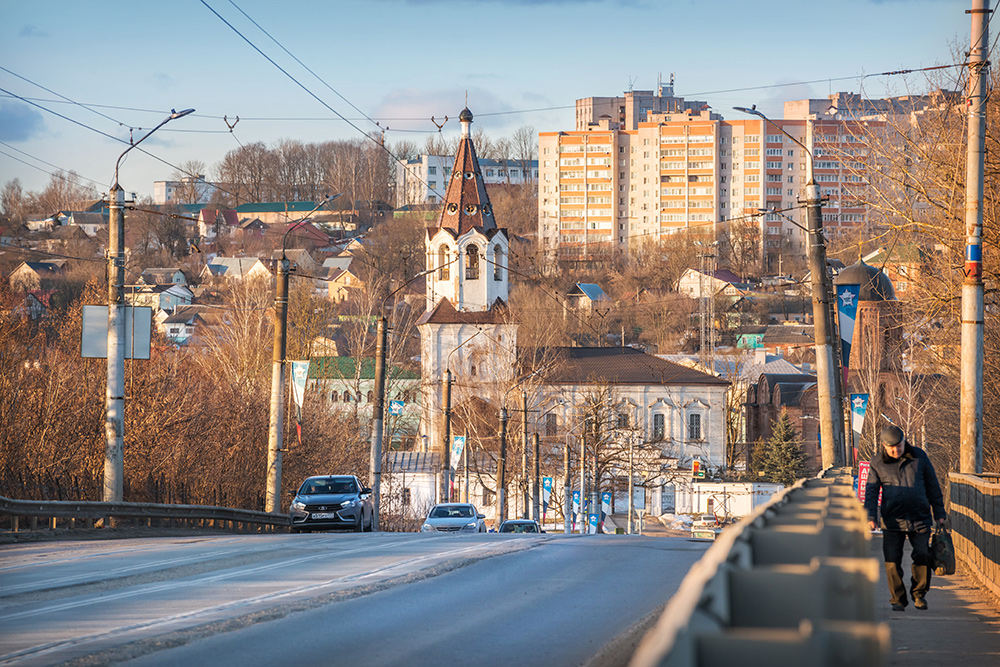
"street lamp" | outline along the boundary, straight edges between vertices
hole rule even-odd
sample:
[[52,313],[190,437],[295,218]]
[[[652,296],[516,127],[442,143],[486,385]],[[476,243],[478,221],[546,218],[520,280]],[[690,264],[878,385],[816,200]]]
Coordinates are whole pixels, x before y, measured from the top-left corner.
[[265,502],[265,511],[271,513],[280,511],[280,499],[283,432],[285,372],[289,270],[289,262],[286,255],[286,244],[289,233],[308,221],[309,217],[322,207],[341,195],[337,193],[326,197],[302,218],[290,225],[282,237],[281,256],[277,268],[277,277],[272,364],[272,379],[270,409]]
[[807,159],[806,207],[807,211],[807,229],[810,238],[809,253],[813,306],[814,335],[816,348],[817,388],[821,425],[822,464],[824,468],[844,465],[842,410],[842,399],[835,364],[830,292],[827,273],[826,253],[822,222],[822,202],[818,185],[813,175],[813,154],[806,146],[754,107],[732,107],[738,111],[759,117],[777,129],[803,150]]
[[124,191],[117,182],[120,164],[124,156],[166,123],[194,112],[194,108],[179,112],[174,110],[160,123],[120,154],[116,162],[113,184],[109,193],[108,292],[107,369],[105,433],[106,439],[103,501],[108,502],[119,502],[123,501],[124,477],[124,383],[125,335],[124,282],[125,260],[124,207]]

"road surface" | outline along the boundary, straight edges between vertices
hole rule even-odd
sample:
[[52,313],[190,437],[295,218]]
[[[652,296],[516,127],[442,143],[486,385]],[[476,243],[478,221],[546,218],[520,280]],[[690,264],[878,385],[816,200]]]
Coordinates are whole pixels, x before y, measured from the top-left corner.
[[296,535],[218,535],[87,542],[66,541],[7,546],[0,549],[0,664],[40,665],[76,661],[86,665],[128,661],[137,665],[211,664],[216,665],[288,664],[355,665],[514,664],[547,666],[584,663],[640,620],[662,607],[709,544],[678,537],[457,535],[327,533]]

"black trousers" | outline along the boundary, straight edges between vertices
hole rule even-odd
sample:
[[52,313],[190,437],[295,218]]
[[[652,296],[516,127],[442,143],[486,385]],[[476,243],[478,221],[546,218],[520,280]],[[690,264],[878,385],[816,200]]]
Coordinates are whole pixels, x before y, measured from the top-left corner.
[[905,540],[909,539],[912,551],[911,555],[912,561],[910,585],[910,592],[913,600],[924,597],[931,585],[932,561],[929,548],[930,530],[925,529],[920,531],[883,530],[883,552],[890,594],[890,604],[907,604],[906,590],[903,579],[902,561]]

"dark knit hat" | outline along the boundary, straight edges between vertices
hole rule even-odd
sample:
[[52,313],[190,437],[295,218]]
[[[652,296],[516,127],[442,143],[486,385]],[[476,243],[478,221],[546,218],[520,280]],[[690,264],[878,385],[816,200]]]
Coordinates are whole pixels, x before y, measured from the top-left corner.
[[904,433],[898,426],[891,424],[883,428],[879,436],[879,440],[883,445],[894,446],[901,445],[904,441]]

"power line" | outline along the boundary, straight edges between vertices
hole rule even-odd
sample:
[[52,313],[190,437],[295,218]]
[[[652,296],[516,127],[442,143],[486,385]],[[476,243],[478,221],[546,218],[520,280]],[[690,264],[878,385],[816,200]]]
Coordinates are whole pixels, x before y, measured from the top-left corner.
[[[45,161],[39,158],[0,140],[0,145],[5,146],[43,164],[58,170],[68,179],[72,180],[72,175],[75,175],[96,185],[102,185],[99,182],[76,173]],[[49,172],[34,165],[32,165],[6,153],[2,153],[5,155],[52,176],[60,177],[60,174]]]

